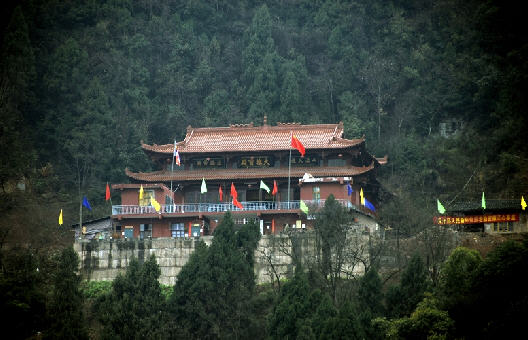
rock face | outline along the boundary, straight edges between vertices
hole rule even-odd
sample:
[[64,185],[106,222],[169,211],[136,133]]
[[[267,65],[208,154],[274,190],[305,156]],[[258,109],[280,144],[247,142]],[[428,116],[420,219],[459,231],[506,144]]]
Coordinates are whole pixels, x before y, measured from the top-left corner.
[[[112,280],[120,273],[124,273],[131,259],[136,257],[141,263],[154,254],[161,271],[160,283],[167,285],[174,285],[178,274],[193,253],[197,242],[203,241],[208,245],[212,243],[213,236],[206,236],[199,239],[189,238],[160,238],[143,240],[133,239],[87,240],[77,240],[73,246],[80,258],[80,270],[86,280],[101,281]],[[288,276],[293,273],[293,257],[302,262],[307,263],[314,260],[316,245],[314,233],[304,233],[292,238],[285,236],[262,236],[258,247],[255,252],[255,275],[257,283],[264,283]],[[357,267],[355,271],[361,271],[362,267]],[[292,247],[292,239],[294,239],[295,247]]]

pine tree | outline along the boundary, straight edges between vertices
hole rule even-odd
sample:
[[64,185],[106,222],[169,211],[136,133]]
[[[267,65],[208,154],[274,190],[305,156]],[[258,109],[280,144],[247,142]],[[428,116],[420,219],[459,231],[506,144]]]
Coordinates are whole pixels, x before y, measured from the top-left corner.
[[113,281],[111,293],[98,304],[98,313],[103,326],[101,337],[108,339],[120,338],[127,339],[143,339],[148,338],[161,339],[167,337],[168,326],[165,309],[165,302],[158,279],[161,272],[153,254],[146,262],[140,264],[136,258],[132,259],[124,276],[120,275]]
[[237,233],[229,211],[215,230],[213,242],[208,249],[204,244],[199,243],[189,261],[181,270],[170,301],[170,309],[174,322],[173,337],[212,338],[244,338],[251,330],[250,300],[254,291],[253,254],[258,241],[259,233],[256,224],[249,224]]
[[49,308],[49,317],[50,327],[44,334],[46,338],[55,339],[87,339],[87,335],[83,313],[83,296],[79,288],[81,277],[77,274],[79,262],[78,256],[71,246],[61,251],[55,260],[55,270],[52,275],[53,287],[51,301]]

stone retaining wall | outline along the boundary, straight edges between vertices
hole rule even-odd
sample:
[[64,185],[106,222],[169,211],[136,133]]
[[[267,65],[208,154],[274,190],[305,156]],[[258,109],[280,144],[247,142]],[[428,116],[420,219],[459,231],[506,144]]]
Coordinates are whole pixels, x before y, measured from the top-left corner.
[[[199,238],[160,238],[144,240],[132,239],[94,240],[77,240],[74,245],[75,251],[80,255],[80,269],[85,279],[97,281],[113,280],[120,273],[124,273],[131,259],[135,257],[141,263],[154,254],[161,271],[160,283],[167,285],[174,285],[178,274],[190,257],[195,248],[197,242],[202,241],[209,245],[212,241],[212,235]],[[282,279],[293,273],[292,255],[305,263],[313,260],[315,252],[315,238],[313,233],[308,232],[295,235],[294,239],[297,245],[295,255],[292,251],[291,240],[288,236],[273,236],[263,235],[255,252],[255,276],[258,283],[270,282],[278,277]]]

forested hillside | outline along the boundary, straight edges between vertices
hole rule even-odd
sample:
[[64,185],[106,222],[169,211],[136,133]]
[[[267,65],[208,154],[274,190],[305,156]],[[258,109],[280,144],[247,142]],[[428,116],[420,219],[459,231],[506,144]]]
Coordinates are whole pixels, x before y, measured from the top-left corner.
[[[37,0],[15,2],[3,28],[1,56],[1,100],[2,120],[0,181],[5,191],[8,182],[25,178],[33,195],[46,194],[46,203],[66,209],[66,222],[74,222],[80,193],[88,195],[95,206],[93,217],[104,215],[103,196],[104,182],[125,182],[124,168],[149,171],[150,163],[139,149],[139,141],[164,144],[183,137],[187,126],[223,126],[233,123],[261,123],[265,114],[270,122],[334,123],[343,120],[347,138],[366,136],[368,149],[378,156],[389,155],[389,164],[379,176],[387,189],[406,203],[405,209],[414,210],[414,202],[426,202],[425,209],[438,197],[446,200],[475,198],[480,191],[486,191],[489,198],[516,198],[527,191],[526,97],[522,91],[527,81],[526,37],[522,33],[521,12],[513,5],[501,5],[495,1],[311,1],[51,1]],[[448,139],[438,136],[441,122],[463,126],[459,133]]]

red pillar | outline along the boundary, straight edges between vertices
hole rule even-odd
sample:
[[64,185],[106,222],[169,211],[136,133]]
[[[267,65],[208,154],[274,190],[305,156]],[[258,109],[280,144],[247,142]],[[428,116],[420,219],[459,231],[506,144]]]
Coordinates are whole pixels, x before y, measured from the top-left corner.
[[188,231],[188,236],[191,237],[192,237],[192,222],[189,222]]
[[273,218],[272,221],[272,234],[275,234],[275,223]]

